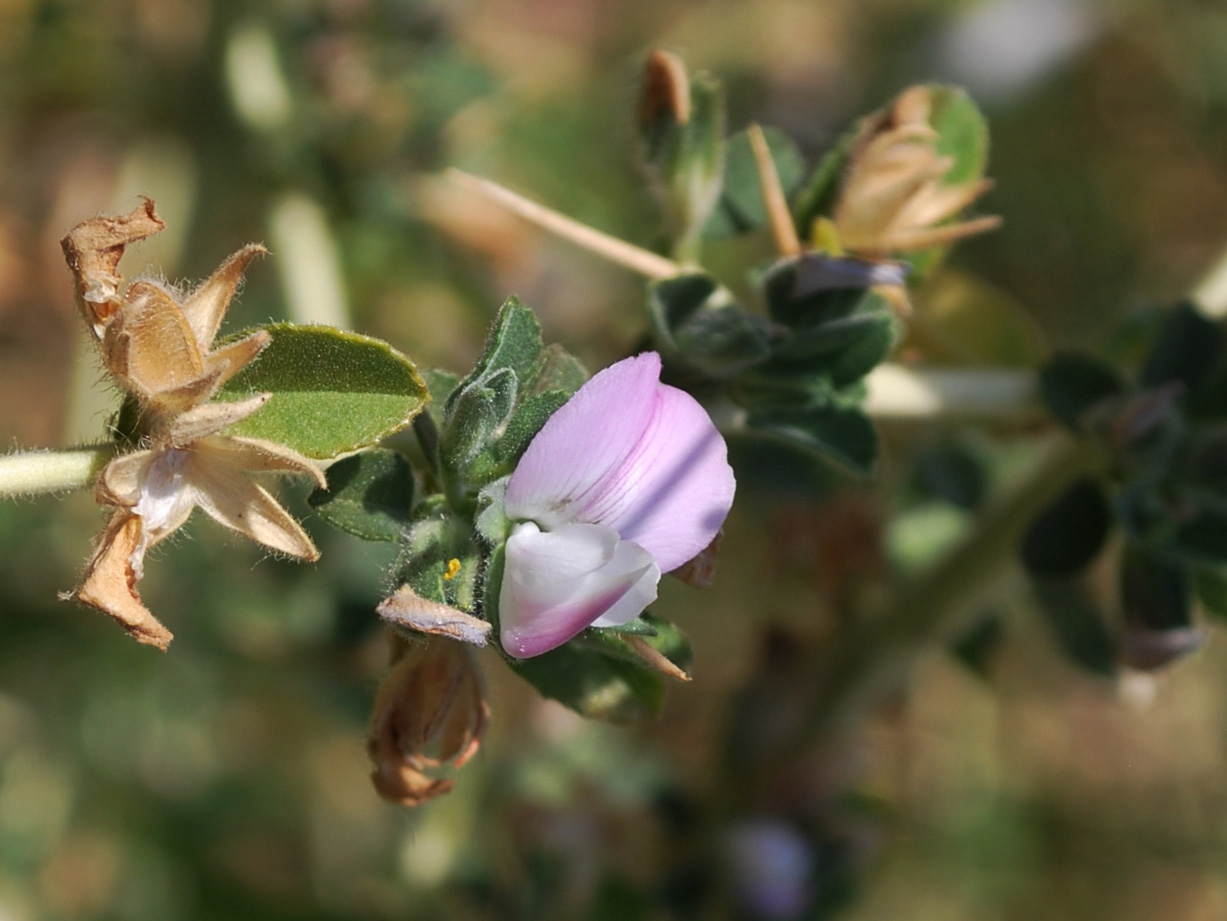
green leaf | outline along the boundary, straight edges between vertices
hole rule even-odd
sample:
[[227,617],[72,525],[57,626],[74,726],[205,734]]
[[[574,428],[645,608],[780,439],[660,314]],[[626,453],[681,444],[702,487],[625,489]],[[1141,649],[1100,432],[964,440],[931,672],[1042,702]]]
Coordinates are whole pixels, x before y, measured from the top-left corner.
[[1095,405],[1125,393],[1125,383],[1112,367],[1081,353],[1067,352],[1058,354],[1040,370],[1040,391],[1044,402],[1057,418],[1074,431],[1083,431],[1086,414]]
[[511,370],[520,384],[527,384],[539,366],[544,348],[540,326],[533,312],[513,295],[505,301],[497,314],[482,354],[477,361],[474,368],[457,387],[452,397],[453,401],[470,384],[480,381],[505,369]]
[[329,327],[276,324],[265,327],[272,339],[260,356],[224,386],[220,399],[238,400],[263,391],[275,394],[263,408],[228,429],[228,434],[277,442],[314,458],[329,458],[372,445],[408,424],[429,399],[425,385],[410,360],[380,340]]
[[655,335],[663,351],[684,364],[712,377],[729,377],[763,360],[770,354],[769,331],[763,320],[745,312],[729,301],[729,294],[713,277],[703,274],[690,274],[656,282],[648,287],[649,310]]
[[1102,611],[1085,586],[1077,578],[1059,577],[1035,578],[1033,585],[1042,611],[1049,623],[1062,650],[1071,661],[1095,674],[1113,678],[1117,671],[1117,647]]
[[751,413],[747,420],[747,430],[788,443],[794,447],[809,451],[858,475],[866,476],[871,473],[878,454],[878,437],[871,421],[859,408],[831,404],[801,409],[765,410]]
[[542,352],[527,393],[533,395],[555,392],[569,397],[585,383],[589,375],[582,363],[558,344],[549,344]]
[[1084,570],[1100,552],[1107,538],[1112,522],[1111,510],[1099,485],[1091,479],[1082,479],[1073,483],[1046,509],[1032,523],[1023,539],[1021,550],[1023,561],[1028,571],[1037,576],[1069,576]]
[[[726,142],[723,187],[718,203],[703,229],[703,238],[714,239],[727,238],[762,227],[768,220],[762,195],[759,172],[747,131],[743,130],[729,137]],[[785,195],[791,195],[800,185],[804,178],[804,160],[797,146],[784,132],[772,127],[764,127],[763,132]]]
[[408,530],[414,491],[413,473],[408,461],[399,452],[381,448],[374,448],[337,461],[326,470],[327,489],[316,489],[308,497],[308,503],[329,523],[341,530],[365,540],[395,542],[401,540]]

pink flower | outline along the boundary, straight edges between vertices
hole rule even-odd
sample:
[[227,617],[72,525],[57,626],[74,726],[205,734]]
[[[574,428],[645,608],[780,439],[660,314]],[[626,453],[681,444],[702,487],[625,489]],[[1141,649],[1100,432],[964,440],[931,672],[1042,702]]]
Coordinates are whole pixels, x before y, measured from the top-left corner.
[[717,534],[731,506],[735,484],[724,441],[703,408],[689,394],[660,382],[660,357],[654,352],[619,362],[596,375],[547,421],[528,447],[507,484],[503,508],[513,527],[507,543],[505,571],[500,593],[500,631],[502,646],[513,656],[526,658],[554,649],[587,628],[619,625],[636,618],[656,597],[660,576],[685,564],[706,548]]

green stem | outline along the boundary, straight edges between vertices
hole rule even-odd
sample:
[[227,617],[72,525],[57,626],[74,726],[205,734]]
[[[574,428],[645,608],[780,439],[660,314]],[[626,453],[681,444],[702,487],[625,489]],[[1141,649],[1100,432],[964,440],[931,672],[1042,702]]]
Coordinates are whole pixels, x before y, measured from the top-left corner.
[[866,618],[838,645],[838,660],[832,662],[791,743],[798,752],[815,740],[847,726],[883,695],[896,687],[911,666],[923,653],[962,634],[982,614],[983,606],[1001,582],[1004,571],[1016,562],[1018,545],[1032,518],[1077,478],[1102,469],[1106,461],[1099,448],[1087,441],[1061,435],[1032,473],[1004,499],[986,509],[972,529],[942,560],[899,589],[877,615]]
[[56,451],[35,451],[12,454],[0,458],[0,499],[57,492],[82,488],[91,484],[99,471],[115,455],[116,445],[108,444],[84,446]]

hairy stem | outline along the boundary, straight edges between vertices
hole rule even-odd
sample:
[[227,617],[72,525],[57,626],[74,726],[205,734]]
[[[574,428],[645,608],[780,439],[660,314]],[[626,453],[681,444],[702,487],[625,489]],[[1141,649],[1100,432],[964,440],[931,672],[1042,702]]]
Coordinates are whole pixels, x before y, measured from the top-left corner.
[[115,454],[116,447],[110,443],[84,446],[56,451],[36,451],[17,453],[0,457],[0,498],[12,498],[79,489],[90,485],[99,471]]

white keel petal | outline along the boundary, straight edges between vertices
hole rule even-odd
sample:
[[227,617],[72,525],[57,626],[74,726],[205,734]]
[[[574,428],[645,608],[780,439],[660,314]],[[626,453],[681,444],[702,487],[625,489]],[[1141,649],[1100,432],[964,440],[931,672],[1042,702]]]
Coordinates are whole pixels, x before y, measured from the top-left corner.
[[532,657],[557,647],[595,623],[605,626],[624,623],[634,618],[656,598],[660,569],[650,553],[632,542],[621,540],[613,529],[601,525],[571,524],[543,533],[534,522],[519,524],[507,543],[505,571],[500,593],[500,638],[505,651],[518,658]]

